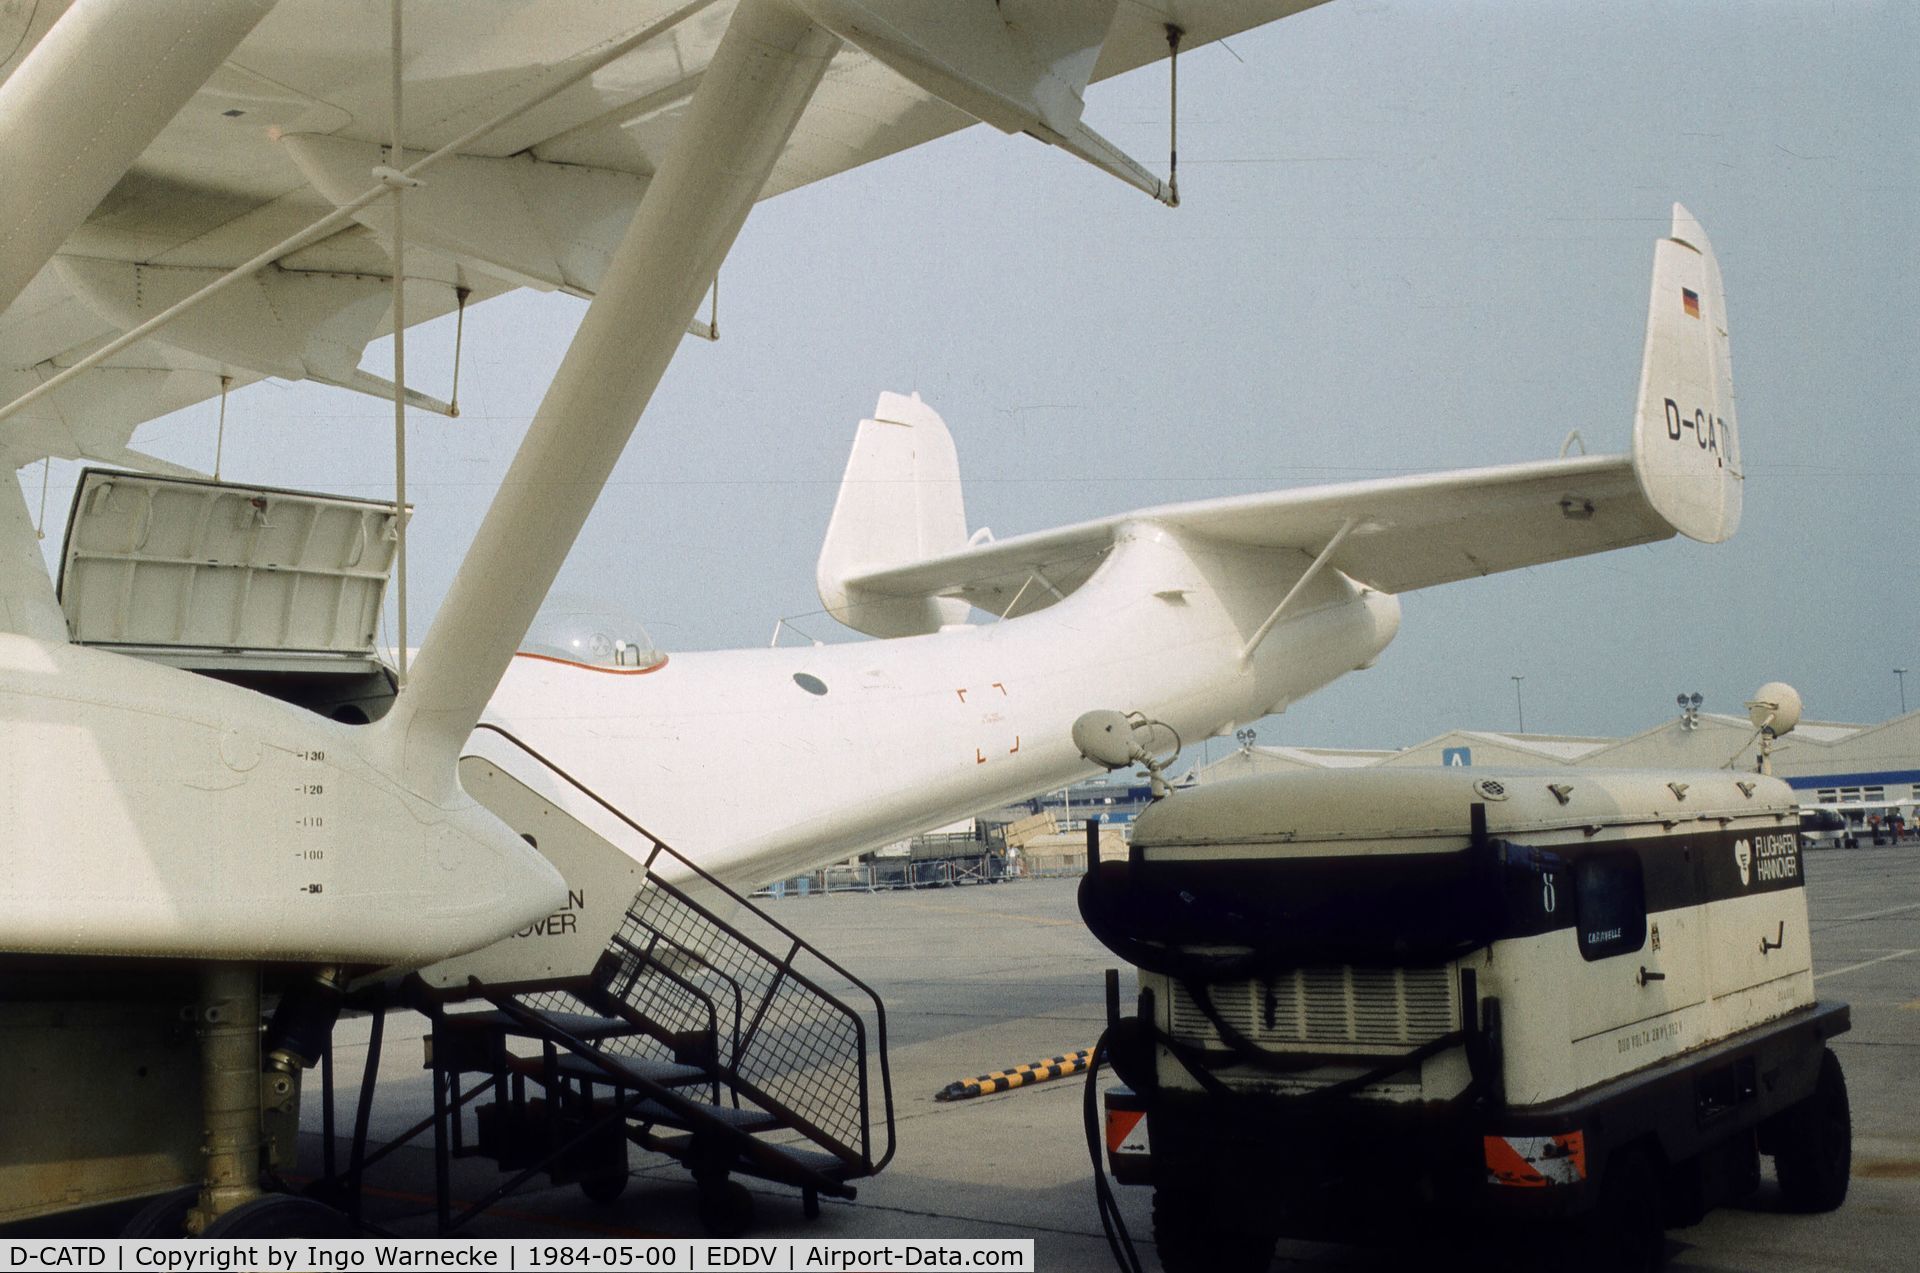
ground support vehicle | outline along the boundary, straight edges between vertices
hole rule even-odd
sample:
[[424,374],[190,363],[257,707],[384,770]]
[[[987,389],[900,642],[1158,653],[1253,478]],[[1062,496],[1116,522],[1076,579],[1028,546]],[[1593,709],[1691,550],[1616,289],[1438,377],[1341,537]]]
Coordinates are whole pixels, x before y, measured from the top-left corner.
[[1106,1097],[1107,1149],[1116,1180],[1153,1187],[1155,1234],[1166,1269],[1265,1269],[1277,1237],[1354,1241],[1392,1235],[1479,1234],[1603,1269],[1657,1269],[1670,1228],[1758,1187],[1761,1155],[1772,1155],[1784,1201],[1798,1210],[1831,1210],[1846,1197],[1852,1136],[1843,1074],[1826,1041],[1849,1028],[1847,1006],[1814,1000],[1796,811],[1784,783],[1735,772],[1496,773],[1453,770],[1264,775],[1182,793],[1141,815],[1126,863],[1106,863],[1082,885],[1081,908],[1096,936],[1139,970],[1138,1014],[1116,1021],[1106,1047],[1124,1087]]
[[1836,810],[1823,807],[1802,808],[1800,831],[1803,848],[1807,849],[1850,848],[1857,847],[1857,840],[1845,815]]

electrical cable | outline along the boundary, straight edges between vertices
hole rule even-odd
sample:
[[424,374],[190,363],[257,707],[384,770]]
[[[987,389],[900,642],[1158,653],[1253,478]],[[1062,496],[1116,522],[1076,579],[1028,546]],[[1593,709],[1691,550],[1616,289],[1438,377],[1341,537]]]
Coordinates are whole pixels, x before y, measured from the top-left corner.
[[1083,1118],[1098,1207],[1105,1235],[1117,1265],[1125,1273],[1144,1273],[1143,1266],[1108,1179],[1102,1156],[1102,1142],[1098,1104],[1098,1076],[1105,1061],[1111,1028],[1101,1034],[1093,1049],[1083,1094]]

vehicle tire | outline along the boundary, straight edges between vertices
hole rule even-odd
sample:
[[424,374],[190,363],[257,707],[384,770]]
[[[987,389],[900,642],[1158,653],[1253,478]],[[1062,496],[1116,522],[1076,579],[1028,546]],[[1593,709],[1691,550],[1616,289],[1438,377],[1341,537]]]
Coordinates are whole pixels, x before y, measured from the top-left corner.
[[752,1227],[755,1209],[752,1194],[738,1182],[723,1177],[716,1181],[701,1181],[699,1187],[698,1216],[703,1228],[710,1237],[723,1239],[740,1237]]
[[1831,1049],[1824,1049],[1815,1089],[1807,1098],[1777,1115],[1768,1129],[1770,1142],[1774,1147],[1774,1164],[1784,1202],[1791,1210],[1810,1213],[1833,1211],[1843,1203],[1849,1190],[1852,1133],[1848,1092],[1840,1063]]
[[200,1188],[196,1185],[183,1187],[152,1198],[130,1217],[118,1235],[123,1239],[164,1239],[185,1237],[185,1218],[198,1199]]
[[1580,1256],[1583,1267],[1597,1273],[1655,1273],[1666,1264],[1665,1208],[1659,1167],[1652,1156],[1643,1149],[1630,1148],[1614,1153],[1607,1162],[1597,1206],[1581,1224]]
[[608,1172],[581,1178],[578,1184],[583,1196],[600,1205],[609,1205],[619,1198],[626,1188],[630,1173],[624,1171]]
[[1272,1263],[1275,1237],[1225,1229],[1212,1221],[1205,1195],[1192,1190],[1162,1188],[1155,1187],[1152,1210],[1153,1235],[1164,1273],[1265,1273]]
[[352,1238],[360,1236],[357,1226],[344,1214],[311,1198],[288,1194],[267,1194],[244,1203],[214,1220],[199,1236],[207,1239]]

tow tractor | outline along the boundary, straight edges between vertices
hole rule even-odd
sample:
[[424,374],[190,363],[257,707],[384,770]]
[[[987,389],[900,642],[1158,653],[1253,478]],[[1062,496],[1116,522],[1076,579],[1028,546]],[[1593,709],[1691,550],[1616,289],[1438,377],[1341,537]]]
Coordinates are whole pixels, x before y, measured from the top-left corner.
[[[1126,860],[1102,862],[1082,883],[1080,910],[1096,937],[1138,971],[1137,1011],[1124,1017],[1111,991],[1106,1054],[1123,1086],[1105,1092],[1106,1158],[1115,1181],[1153,1189],[1153,1233],[1167,1271],[1266,1269],[1278,1238],[1365,1242],[1386,1232],[1543,1241],[1556,1263],[1648,1271],[1664,1263],[1665,1233],[1757,1189],[1767,1154],[1788,1208],[1811,1212],[1837,1209],[1848,1194],[1852,1134],[1845,1078],[1828,1040],[1850,1028],[1848,1006],[1815,999],[1797,812],[1790,788],[1765,773],[1375,768],[1252,777],[1184,791],[1139,816]],[[1075,731],[1084,753],[1111,768],[1146,758],[1124,716],[1092,712]],[[1797,695],[1767,686],[1751,710],[1766,739],[1797,720]]]

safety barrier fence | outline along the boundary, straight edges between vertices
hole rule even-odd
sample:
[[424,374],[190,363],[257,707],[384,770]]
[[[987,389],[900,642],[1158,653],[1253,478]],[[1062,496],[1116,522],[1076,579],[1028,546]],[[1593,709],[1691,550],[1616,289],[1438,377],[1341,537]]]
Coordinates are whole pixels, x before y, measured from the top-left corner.
[[773,898],[804,897],[816,894],[889,892],[1011,881],[1027,878],[1051,878],[1084,874],[1085,854],[1081,853],[1059,858],[1046,858],[1044,867],[1028,872],[1026,861],[1013,861],[994,855],[934,859],[882,858],[866,863],[836,865],[769,884],[756,891],[752,896]]

